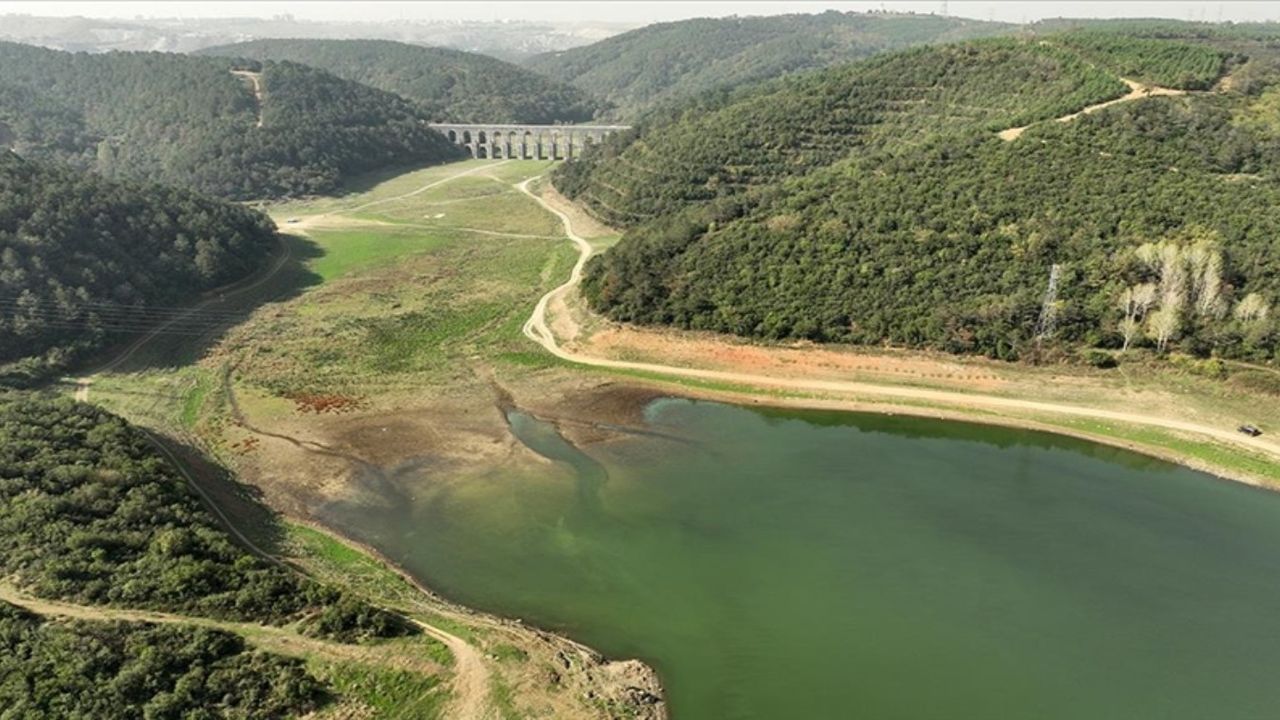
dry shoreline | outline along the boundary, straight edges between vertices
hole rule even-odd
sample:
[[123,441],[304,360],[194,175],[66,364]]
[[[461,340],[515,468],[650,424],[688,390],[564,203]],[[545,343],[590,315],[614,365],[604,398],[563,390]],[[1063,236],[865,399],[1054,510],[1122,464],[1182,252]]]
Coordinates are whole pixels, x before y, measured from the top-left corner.
[[652,380],[637,383],[643,385],[649,383],[664,396],[678,396],[690,399],[724,403],[739,406],[791,410],[812,410],[913,417],[1037,432],[1083,440],[1113,448],[1125,450],[1207,474],[1218,480],[1242,484],[1280,493],[1280,487],[1257,476],[1191,458],[1166,448],[1020,417],[991,414],[980,415],[960,409],[938,409],[907,405],[827,398],[804,398],[692,387],[673,381]]
[[[1237,468],[1211,463],[1168,448],[1001,412],[1001,409],[1051,413],[1098,422],[1114,422],[1153,428],[1170,434],[1191,433],[1226,447],[1243,446],[1266,457],[1280,454],[1269,440],[1247,442],[1233,436],[1231,432],[1167,418],[1124,413],[1111,410],[997,396],[917,388],[900,384],[779,378],[730,371],[611,359],[576,350],[567,350],[560,342],[547,318],[549,306],[575,290],[587,260],[595,251],[588,240],[574,233],[574,218],[583,211],[553,190],[534,193],[526,180],[517,187],[561,220],[566,236],[579,248],[579,257],[568,280],[542,297],[524,328],[525,335],[562,360],[596,370],[631,372],[670,377],[650,380],[660,385],[678,388],[678,394],[737,403],[785,407],[901,414],[1049,432],[1129,450],[1205,472],[1223,479],[1279,491],[1275,482]],[[886,398],[883,402],[854,399],[800,397],[787,392],[820,393],[876,394]],[[712,390],[683,382],[679,379],[756,387],[757,391]],[[953,405],[947,409],[927,408],[902,402],[909,399]],[[777,389],[772,393],[763,390],[763,386]]]

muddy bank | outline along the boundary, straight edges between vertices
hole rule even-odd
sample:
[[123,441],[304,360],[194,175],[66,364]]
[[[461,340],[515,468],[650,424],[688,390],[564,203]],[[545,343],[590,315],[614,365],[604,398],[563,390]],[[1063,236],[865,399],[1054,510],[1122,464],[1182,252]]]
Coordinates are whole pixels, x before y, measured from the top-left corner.
[[[376,558],[420,591],[422,600],[406,610],[437,614],[480,631],[476,636],[487,666],[511,686],[514,702],[532,715],[571,718],[635,718],[657,720],[667,717],[663,689],[655,670],[637,660],[613,660],[567,637],[455,604],[437,594],[369,542],[357,541],[341,522],[343,506],[373,507],[386,514],[387,527],[403,525],[414,502],[440,484],[459,487],[526,466],[544,466],[548,462],[514,438],[505,413],[518,409],[545,416],[576,446],[644,432],[643,409],[660,391],[569,377],[546,378],[512,393],[495,381],[488,389],[473,383],[452,396],[436,396],[428,402],[406,402],[409,407],[367,407],[336,415],[307,413],[249,390],[227,391],[234,418],[223,434],[243,449],[231,458],[239,475],[263,490],[263,499],[290,519],[323,532]],[[530,659],[517,667],[499,660],[497,647],[516,646]]]

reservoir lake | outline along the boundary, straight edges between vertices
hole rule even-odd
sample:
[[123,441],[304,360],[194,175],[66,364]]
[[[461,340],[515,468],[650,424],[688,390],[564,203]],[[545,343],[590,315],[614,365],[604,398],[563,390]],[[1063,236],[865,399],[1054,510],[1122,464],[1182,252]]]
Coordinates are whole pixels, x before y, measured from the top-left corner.
[[426,465],[399,479],[397,492],[331,505],[322,512],[326,523],[377,548],[431,588],[458,602],[566,634],[614,658],[641,657],[660,671],[674,720],[868,719],[875,720],[1110,720],[1240,720],[1280,716],[1280,496],[1129,452],[1045,433],[908,417],[750,408],[665,397],[645,406],[645,431],[576,449],[550,424],[515,410],[507,414],[515,436],[543,459],[531,471],[494,473],[462,482],[440,482]]

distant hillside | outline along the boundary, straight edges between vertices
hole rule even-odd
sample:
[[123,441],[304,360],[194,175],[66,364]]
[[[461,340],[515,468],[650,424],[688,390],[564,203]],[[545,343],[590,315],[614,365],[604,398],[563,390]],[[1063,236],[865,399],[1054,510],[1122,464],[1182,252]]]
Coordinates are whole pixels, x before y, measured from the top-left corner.
[[565,165],[555,174],[555,185],[568,195],[582,200],[611,225],[629,226],[675,212],[689,204],[733,197],[829,165],[855,151],[886,145],[909,145],[937,133],[957,134],[982,129],[992,131],[1055,116],[1122,95],[1128,90],[1116,77],[1087,63],[1075,54],[1052,45],[995,39],[969,43],[907,50],[839,68],[802,74],[736,92],[725,92],[657,111],[632,132],[617,135],[578,162]]
[[981,37],[1012,32],[1012,25],[930,15],[840,13],[830,11],[821,14],[754,17],[705,18],[651,25],[578,48],[536,56],[526,61],[526,66],[552,78],[572,84],[617,106],[617,116],[631,118],[660,102],[698,96],[709,91],[772,78],[802,70],[832,66],[886,51],[916,45]]
[[400,97],[303,66],[289,63],[266,63],[260,69],[261,103],[257,100],[251,78],[232,74],[233,60],[157,53],[76,54],[0,42],[0,136],[25,157],[55,159],[115,177],[142,179],[188,187],[223,197],[246,199],[332,191],[345,176],[395,163],[436,161],[457,156],[458,150],[436,133],[422,127],[420,111]]
[[901,345],[1018,358],[1033,349],[1052,265],[1059,265],[1059,289],[1049,347],[1148,347],[1269,360],[1280,351],[1280,327],[1272,310],[1280,301],[1280,174],[1280,74],[1241,91],[1136,100],[1064,123],[1040,122],[1010,143],[996,137],[995,130],[1068,113],[1120,93],[1108,66],[1178,79],[1191,88],[1213,83],[1228,54],[1188,45],[1115,44],[1075,35],[1046,41],[993,40],[914,50],[785,80],[663,114],[556,173],[556,185],[611,222],[630,228],[619,245],[590,264],[583,289],[593,306],[618,320],[714,330],[758,337]]
[[1265,40],[1280,37],[1280,22],[1221,22],[1187,21],[1164,18],[1052,18],[1038,21],[1025,27],[1038,34],[1053,34],[1071,31],[1086,31],[1094,33],[1106,33],[1134,38],[1172,39],[1183,40],[1225,40],[1236,39]]
[[110,181],[89,173],[26,161],[0,150],[0,381],[36,375],[109,341],[120,341],[121,331],[142,329],[154,315],[145,308],[181,302],[202,290],[233,281],[256,268],[274,245],[274,228],[269,219],[250,209],[167,187]]
[[205,49],[198,54],[264,60],[291,61],[323,69],[337,76],[394,93],[417,103],[427,118],[460,122],[536,123],[579,122],[590,120],[602,105],[581,90],[495,58],[457,50],[419,46],[384,40],[306,40],[266,39]]
[[34,6],[21,13],[0,14],[0,39],[72,51],[103,52],[114,50],[184,52],[258,38],[388,39],[415,44],[453,48],[510,60],[581,45],[636,27],[638,23],[569,19],[558,21],[471,20],[402,21],[353,18],[348,21],[313,21],[279,14],[271,17],[135,17],[131,19],[39,16]]

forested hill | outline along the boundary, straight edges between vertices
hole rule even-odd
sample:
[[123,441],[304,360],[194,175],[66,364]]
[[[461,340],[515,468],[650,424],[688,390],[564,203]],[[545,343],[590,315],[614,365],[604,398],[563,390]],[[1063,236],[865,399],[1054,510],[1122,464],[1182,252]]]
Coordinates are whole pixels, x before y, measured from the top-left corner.
[[194,293],[241,278],[260,265],[274,246],[274,226],[264,215],[244,207],[168,187],[112,181],[70,168],[27,161],[0,149],[0,382],[36,376],[108,341],[120,341],[122,331],[141,329],[154,314],[145,309],[188,301]]
[[886,51],[917,45],[1011,33],[1013,25],[939,16],[883,13],[866,14],[832,12],[761,17],[704,18],[651,25],[578,48],[533,57],[525,65],[552,78],[572,84],[617,106],[616,115],[630,120],[660,102],[694,97],[714,90],[772,78],[802,70],[832,66]]
[[270,63],[243,69],[258,70],[263,96],[259,102],[249,76],[235,75],[233,60],[158,53],[111,53],[100,55],[64,52],[11,43],[0,44],[0,139],[25,157],[60,160],[113,177],[141,179],[182,186],[226,198],[249,199],[332,191],[345,176],[395,163],[426,162],[455,157],[459,151],[438,134],[424,127],[419,109],[398,96],[330,75],[320,70],[289,63]]
[[197,626],[201,617],[274,626],[292,625],[299,633],[333,643],[350,643],[417,634],[416,628],[397,615],[369,605],[348,592],[323,585],[248,552],[233,541],[186,484],[178,468],[156,450],[147,435],[101,409],[67,399],[0,391],[0,575],[23,595],[89,606],[161,611],[191,618],[191,623],[158,624],[114,621],[55,621],[0,601],[0,715],[16,718],[90,718],[106,720],[149,718],[266,718],[306,717],[333,700],[334,689],[310,673],[315,664],[253,648],[240,633]]
[[1117,78],[1058,46],[993,38],[971,43],[912,49],[829,70],[812,72],[674,106],[653,114],[633,131],[616,135],[579,161],[565,166],[555,175],[556,186],[568,196],[580,199],[612,225],[628,226],[675,212],[686,205],[737,196],[832,163],[852,153],[880,146],[908,146],[935,134],[960,134],[976,130],[993,131],[1060,115],[1125,94],[1127,87]]
[[347,592],[321,584],[249,552],[234,541],[185,482],[179,468],[158,452],[147,434],[100,408],[68,399],[0,389],[0,573],[22,592],[38,597],[90,605],[143,609],[272,625],[300,623],[303,634],[344,642],[416,634],[416,629],[397,615],[372,607]]
[[[790,79],[728,97],[708,107],[676,110],[559,172],[555,183],[606,218],[630,228],[619,245],[590,264],[583,289],[593,306],[617,319],[730,332],[748,336],[926,347],[1013,359],[1035,350],[1142,347],[1274,362],[1280,349],[1280,328],[1274,308],[1280,300],[1280,75],[1265,43],[1256,45],[1248,62],[1204,44],[1119,44],[1090,35],[1028,41],[998,40],[919,50]],[[1010,142],[994,133],[1116,94],[1114,66],[1142,76],[1170,78],[1188,88],[1215,86],[1215,91],[1134,100],[1065,122],[1041,121]],[[1050,334],[1036,340],[1053,265],[1060,275]],[[1247,86],[1217,80],[1225,68],[1251,79]]]
[[459,122],[531,123],[542,124],[590,121],[603,103],[567,83],[554,81],[534,72],[488,56],[451,49],[420,46],[384,40],[265,39],[204,49],[197,54],[295,62],[320,68],[340,77],[398,94],[415,102],[429,119]]

